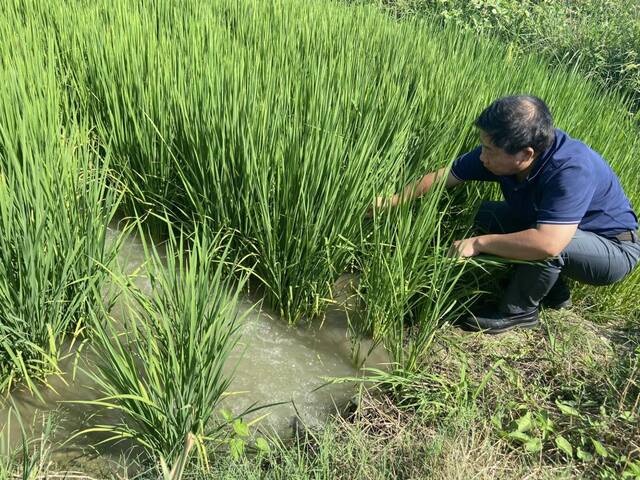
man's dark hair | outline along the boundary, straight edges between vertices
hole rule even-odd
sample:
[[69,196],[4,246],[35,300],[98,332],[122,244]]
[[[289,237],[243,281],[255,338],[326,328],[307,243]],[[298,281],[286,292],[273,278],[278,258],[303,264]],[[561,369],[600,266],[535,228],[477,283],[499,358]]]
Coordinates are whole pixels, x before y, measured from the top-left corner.
[[475,125],[489,136],[494,145],[504,150],[509,154],[514,154],[527,147],[532,147],[536,155],[541,154],[552,145],[555,137],[552,115],[544,101],[537,97],[525,95],[503,97],[496,100],[484,110],[476,120]]

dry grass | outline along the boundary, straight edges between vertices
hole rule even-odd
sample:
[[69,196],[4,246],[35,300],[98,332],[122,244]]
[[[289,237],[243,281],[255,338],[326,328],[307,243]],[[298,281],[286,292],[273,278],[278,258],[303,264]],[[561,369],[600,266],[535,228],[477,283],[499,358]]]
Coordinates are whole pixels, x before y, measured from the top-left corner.
[[[383,473],[393,474],[390,478],[420,479],[424,478],[443,479],[486,479],[567,478],[571,477],[565,465],[549,465],[522,455],[510,448],[497,438],[489,422],[479,417],[471,419],[457,418],[447,422],[432,423],[424,421],[421,415],[400,409],[387,397],[374,397],[366,395],[363,399],[359,409],[352,422],[341,420],[338,430],[343,441],[367,451],[374,461],[366,467],[368,475],[357,478],[384,478]],[[355,478],[350,476],[359,466],[347,463],[339,469],[345,472],[344,478]]]

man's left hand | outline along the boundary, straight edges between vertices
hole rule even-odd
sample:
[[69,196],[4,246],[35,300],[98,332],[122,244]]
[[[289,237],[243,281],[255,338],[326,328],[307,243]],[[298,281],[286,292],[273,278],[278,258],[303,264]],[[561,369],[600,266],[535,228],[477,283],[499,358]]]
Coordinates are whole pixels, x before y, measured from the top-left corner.
[[478,237],[471,237],[471,238],[455,241],[450,248],[448,254],[450,256],[459,256],[463,258],[476,256],[480,254],[479,246]]

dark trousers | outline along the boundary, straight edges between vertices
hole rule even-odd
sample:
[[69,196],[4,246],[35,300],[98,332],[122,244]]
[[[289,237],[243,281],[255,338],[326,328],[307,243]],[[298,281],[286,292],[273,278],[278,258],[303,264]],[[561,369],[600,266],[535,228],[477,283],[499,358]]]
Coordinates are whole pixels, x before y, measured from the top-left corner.
[[[583,231],[578,229],[571,241],[559,256],[531,264],[515,265],[509,285],[499,305],[500,312],[512,314],[528,312],[538,307],[539,303],[554,287],[558,288],[561,283],[560,274],[583,283],[595,285],[606,285],[619,281],[633,269],[640,259],[640,244],[637,239],[633,241],[623,241],[603,237],[591,232]],[[532,225],[524,224],[505,202],[488,202],[482,203],[474,221],[474,226],[479,230],[486,233],[511,233],[534,227]]]

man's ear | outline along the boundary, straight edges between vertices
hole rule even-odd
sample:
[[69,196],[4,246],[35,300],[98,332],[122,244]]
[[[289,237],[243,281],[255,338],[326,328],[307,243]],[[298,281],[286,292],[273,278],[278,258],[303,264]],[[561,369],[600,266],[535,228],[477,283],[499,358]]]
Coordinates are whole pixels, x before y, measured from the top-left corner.
[[531,147],[527,147],[525,150],[529,156],[529,158],[533,159],[535,156],[535,150]]
[[531,147],[526,147],[520,151],[520,159],[522,163],[526,163],[533,160],[535,156],[535,152],[533,148]]

